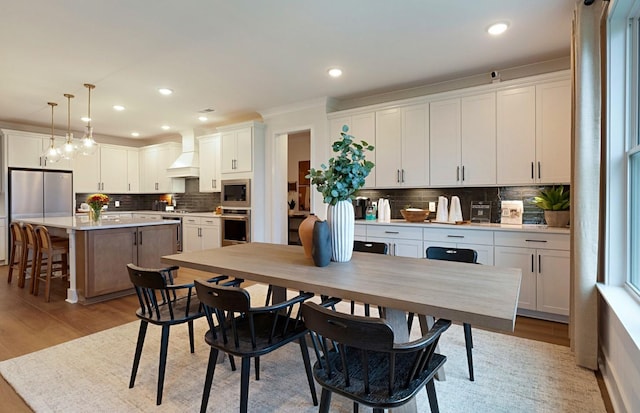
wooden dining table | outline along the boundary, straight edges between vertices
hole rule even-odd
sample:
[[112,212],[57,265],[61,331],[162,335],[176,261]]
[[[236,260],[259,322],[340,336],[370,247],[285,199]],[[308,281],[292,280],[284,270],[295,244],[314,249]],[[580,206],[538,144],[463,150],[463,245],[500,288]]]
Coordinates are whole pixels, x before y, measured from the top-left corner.
[[[513,332],[521,278],[521,269],[373,254],[354,252],[351,260],[343,263],[331,262],[327,267],[316,267],[311,258],[305,257],[302,247],[267,243],[247,243],[222,248],[182,253],[162,257],[163,263],[219,274],[237,277],[278,287],[281,297],[286,289],[301,290],[323,295],[366,303],[383,307],[385,320],[393,327],[396,342],[407,342],[409,337],[406,320],[406,312],[443,318],[497,331]],[[393,412],[416,412],[416,406],[414,401]]]

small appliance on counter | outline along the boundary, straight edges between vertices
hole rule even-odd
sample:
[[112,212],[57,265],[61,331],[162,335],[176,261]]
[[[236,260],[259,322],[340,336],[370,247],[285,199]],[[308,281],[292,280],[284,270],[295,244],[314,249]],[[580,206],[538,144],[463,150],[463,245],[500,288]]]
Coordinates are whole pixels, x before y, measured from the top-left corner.
[[354,211],[355,215],[355,219],[358,220],[364,219],[366,218],[366,214],[367,208],[369,205],[369,198],[363,197],[357,197],[357,198],[353,200]]

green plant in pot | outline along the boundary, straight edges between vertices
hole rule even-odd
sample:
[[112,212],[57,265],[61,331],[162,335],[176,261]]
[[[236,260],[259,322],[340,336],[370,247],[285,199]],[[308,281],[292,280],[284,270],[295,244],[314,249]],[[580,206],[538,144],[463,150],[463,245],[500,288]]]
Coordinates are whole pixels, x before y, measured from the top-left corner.
[[374,147],[363,140],[358,143],[355,138],[347,133],[349,129],[347,125],[343,125],[340,139],[332,143],[332,150],[338,154],[328,160],[328,165],[322,164],[320,169],[311,168],[307,177],[322,195],[324,202],[328,204],[327,219],[331,232],[332,248],[332,261],[345,262],[351,259],[353,247],[354,227],[355,223],[353,206],[351,200],[355,198],[355,192],[363,186],[366,178],[374,167],[374,163],[367,160],[365,155],[367,151],[373,151]]
[[569,224],[570,214],[570,194],[567,189],[565,192],[564,185],[557,186],[548,189],[540,191],[539,195],[533,198],[532,203],[533,204],[544,210],[545,220],[548,226],[555,227],[565,227]]

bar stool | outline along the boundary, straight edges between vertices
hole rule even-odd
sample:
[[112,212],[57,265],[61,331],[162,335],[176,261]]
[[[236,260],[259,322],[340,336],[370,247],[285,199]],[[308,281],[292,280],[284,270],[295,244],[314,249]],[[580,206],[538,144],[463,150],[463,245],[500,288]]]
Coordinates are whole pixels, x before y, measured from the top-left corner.
[[[54,276],[54,272],[60,272],[54,278],[66,278],[69,276],[68,268],[69,245],[68,241],[59,241],[53,242],[46,227],[38,225],[35,229],[36,238],[38,247],[35,266],[39,271],[35,272],[33,294],[38,296],[39,284],[40,280],[45,280],[45,298],[46,302],[50,302],[50,296],[51,280]],[[44,274],[41,270],[44,269]]]
[[11,283],[14,270],[17,271],[18,285],[22,289],[25,284],[25,277],[24,266],[26,262],[26,254],[27,252],[25,238],[25,233],[19,222],[13,222],[10,224],[11,242],[11,246],[8,276],[8,283]]
[[30,223],[23,223],[22,226],[24,232],[25,248],[24,260],[22,268],[22,275],[26,282],[27,277],[31,279],[29,289],[33,294],[35,274],[40,273],[33,268],[35,268],[36,258],[38,251],[36,236],[34,228]]

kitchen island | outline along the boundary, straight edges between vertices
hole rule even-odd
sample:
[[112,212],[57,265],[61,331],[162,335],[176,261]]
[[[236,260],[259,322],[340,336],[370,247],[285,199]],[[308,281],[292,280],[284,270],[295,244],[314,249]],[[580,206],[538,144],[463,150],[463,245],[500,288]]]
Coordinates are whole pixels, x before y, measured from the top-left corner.
[[19,219],[21,222],[44,226],[53,234],[65,231],[69,238],[69,285],[66,302],[87,304],[133,293],[133,289],[127,271],[126,264],[130,263],[149,268],[159,268],[163,266],[160,260],[161,256],[177,253],[178,222],[171,220],[152,220],[136,218],[104,219],[97,223],[91,222],[88,217],[68,217],[32,218]]

